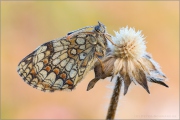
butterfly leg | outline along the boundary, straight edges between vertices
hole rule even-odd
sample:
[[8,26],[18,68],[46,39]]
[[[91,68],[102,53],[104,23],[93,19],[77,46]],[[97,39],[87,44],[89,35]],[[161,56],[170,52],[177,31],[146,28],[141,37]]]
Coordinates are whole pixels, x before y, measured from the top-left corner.
[[114,43],[111,38],[111,35],[107,34],[106,33],[105,37],[110,43],[111,41],[111,44],[117,47],[120,47]]

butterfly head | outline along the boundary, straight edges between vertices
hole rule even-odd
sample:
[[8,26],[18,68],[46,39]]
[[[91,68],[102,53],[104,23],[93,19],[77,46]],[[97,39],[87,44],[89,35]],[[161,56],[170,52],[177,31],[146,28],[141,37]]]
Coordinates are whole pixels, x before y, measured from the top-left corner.
[[98,21],[98,26],[97,24],[94,28],[94,32],[101,33],[106,33],[106,29],[105,25]]

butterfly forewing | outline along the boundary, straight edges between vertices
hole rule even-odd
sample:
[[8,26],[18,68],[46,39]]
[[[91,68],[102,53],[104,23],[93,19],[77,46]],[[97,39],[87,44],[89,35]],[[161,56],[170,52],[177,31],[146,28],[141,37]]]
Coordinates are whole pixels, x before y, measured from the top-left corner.
[[[26,57],[19,63],[18,68],[18,72],[25,82],[34,87],[43,91],[51,91],[67,89],[73,89],[76,85],[86,74],[92,67],[97,59],[95,53],[97,52],[104,53],[104,46],[106,46],[106,42],[107,42],[102,33],[98,33],[93,30],[89,31],[88,32],[86,28],[84,29],[80,29],[79,33],[78,30],[73,34],[73,32],[69,34],[70,36],[71,37],[67,36],[59,39],[53,40],[44,44],[39,47],[33,52]],[[101,42],[101,44],[97,44],[99,39]],[[99,25],[103,25],[100,22]],[[103,46],[100,45],[103,44]]]

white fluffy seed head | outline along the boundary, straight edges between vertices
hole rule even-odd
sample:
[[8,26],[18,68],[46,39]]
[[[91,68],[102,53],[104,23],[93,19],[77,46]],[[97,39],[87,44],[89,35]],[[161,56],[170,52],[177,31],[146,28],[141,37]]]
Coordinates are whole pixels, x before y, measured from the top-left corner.
[[120,47],[117,47],[109,43],[108,45],[112,52],[116,57],[123,58],[134,59],[138,59],[143,56],[146,52],[145,38],[144,37],[141,33],[141,31],[137,31],[137,33],[134,28],[132,28],[124,27],[120,29],[119,32],[116,32],[115,30],[115,38],[113,35],[112,39],[114,43],[118,46]]
[[[148,93],[150,93],[147,81],[157,83],[166,87],[169,87],[162,81],[167,78],[166,77],[162,72],[159,66],[146,51],[145,40],[143,36],[140,31],[135,32],[135,29],[126,27],[127,28],[122,28],[118,31],[120,32],[115,32],[116,37],[112,37],[112,42],[108,41],[108,47],[111,48],[107,50],[107,52],[106,56],[102,58],[102,63],[98,62],[95,66],[94,70],[95,74],[96,75],[94,80],[99,80],[101,76],[103,80],[105,78],[111,76],[112,76],[112,78],[116,76],[119,76],[123,82],[124,87],[124,95],[126,94],[130,85],[132,81],[136,84],[140,84]],[[90,89],[92,88],[92,84],[94,86],[91,81]],[[114,42],[114,44],[113,45],[110,43]],[[103,66],[104,69],[102,69],[102,64]]]

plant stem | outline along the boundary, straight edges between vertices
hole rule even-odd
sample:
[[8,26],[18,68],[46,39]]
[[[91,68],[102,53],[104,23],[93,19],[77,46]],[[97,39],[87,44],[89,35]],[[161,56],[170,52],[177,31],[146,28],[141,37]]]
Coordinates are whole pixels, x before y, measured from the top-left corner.
[[117,106],[118,104],[120,92],[121,87],[122,83],[122,79],[121,81],[120,77],[117,77],[116,83],[114,88],[110,103],[107,114],[106,119],[107,120],[114,120],[115,115]]

